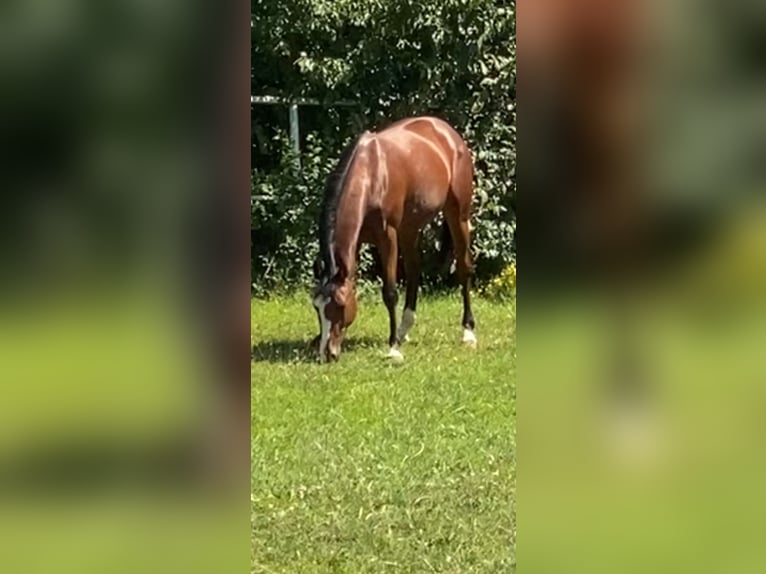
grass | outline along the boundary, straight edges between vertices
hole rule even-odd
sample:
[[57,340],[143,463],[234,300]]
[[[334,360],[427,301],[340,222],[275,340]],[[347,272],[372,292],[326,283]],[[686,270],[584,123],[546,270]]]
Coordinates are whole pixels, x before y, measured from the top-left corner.
[[363,299],[338,364],[317,365],[307,345],[318,329],[307,295],[252,301],[252,417],[251,572],[260,574],[379,573],[494,573],[515,571],[515,388],[516,370],[515,303],[501,304],[478,298],[474,302],[479,344],[475,351],[461,346],[461,300],[456,295],[421,298],[411,341],[403,346],[404,364],[396,365],[386,361],[387,320],[385,309],[376,297]]

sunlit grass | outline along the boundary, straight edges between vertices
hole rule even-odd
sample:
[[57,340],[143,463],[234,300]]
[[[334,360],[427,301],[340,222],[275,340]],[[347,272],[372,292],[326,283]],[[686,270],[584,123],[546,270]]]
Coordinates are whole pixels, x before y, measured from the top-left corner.
[[339,364],[317,365],[306,345],[318,328],[308,297],[291,297],[252,302],[252,571],[257,573],[392,572],[511,572],[515,567],[515,304],[475,300],[479,346],[474,350],[461,346],[461,304],[458,296],[422,299],[411,341],[403,346],[404,364],[395,365],[386,360],[387,321],[384,306],[374,298],[363,300]]

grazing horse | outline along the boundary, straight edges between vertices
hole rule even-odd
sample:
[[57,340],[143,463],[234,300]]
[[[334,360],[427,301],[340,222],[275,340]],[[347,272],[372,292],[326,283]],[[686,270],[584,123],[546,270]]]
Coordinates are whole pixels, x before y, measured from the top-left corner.
[[[420,274],[420,256],[419,241],[421,230],[441,211],[449,229],[463,301],[463,342],[472,346],[476,344],[475,323],[471,309],[470,290],[473,268],[470,250],[470,221],[473,193],[473,164],[470,151],[458,133],[444,121],[431,117],[417,117],[399,121],[376,133],[366,131],[345,148],[337,166],[328,178],[319,225],[320,252],[314,270],[317,283],[312,299],[320,324],[319,353],[321,361],[338,358],[344,334],[356,316],[356,298],[354,284],[359,247],[364,242],[377,247],[382,266],[382,297],[389,314],[389,358],[402,360],[399,346],[414,323]],[[405,308],[398,329],[396,321],[398,256],[402,254],[406,288]]]

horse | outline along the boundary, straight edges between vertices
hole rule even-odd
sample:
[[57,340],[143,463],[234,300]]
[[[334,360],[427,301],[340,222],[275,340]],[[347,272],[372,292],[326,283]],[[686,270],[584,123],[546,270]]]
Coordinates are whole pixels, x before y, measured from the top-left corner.
[[[456,264],[457,277],[462,289],[463,313],[462,318],[463,342],[471,347],[477,344],[470,294],[473,265],[470,249],[471,226],[470,221],[473,197],[473,159],[469,148],[456,130],[443,120],[433,117],[422,116],[400,120],[377,132],[366,131],[347,145],[327,180],[319,224],[319,254],[314,265],[315,287],[313,291],[313,303],[319,322],[318,346],[320,362],[339,359],[343,339],[357,312],[355,281],[359,248],[364,243],[372,244],[379,253],[382,270],[382,298],[389,315],[388,357],[396,361],[404,359],[400,349],[415,321],[420,272],[419,242],[422,229],[441,212],[448,229]],[[402,256],[406,295],[401,323],[397,326],[396,309],[398,303],[397,274],[399,254]]]

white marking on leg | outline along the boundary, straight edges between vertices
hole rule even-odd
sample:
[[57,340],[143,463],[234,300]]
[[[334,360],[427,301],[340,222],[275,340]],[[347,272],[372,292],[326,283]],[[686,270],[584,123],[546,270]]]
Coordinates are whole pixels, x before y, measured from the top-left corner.
[[398,329],[397,334],[398,339],[402,342],[408,339],[407,335],[409,331],[414,324],[416,317],[415,312],[409,308],[405,308],[403,312],[402,319]]
[[329,341],[330,327],[330,322],[325,315],[325,307],[329,302],[329,298],[319,295],[314,300],[314,305],[318,311],[320,319],[320,335],[319,354],[320,362],[325,362],[327,346]]
[[391,347],[387,355],[385,356],[395,362],[402,362],[404,358],[401,352],[395,347]]
[[470,329],[464,327],[463,336],[463,343],[471,347],[475,347],[477,343],[477,339],[475,333]]

